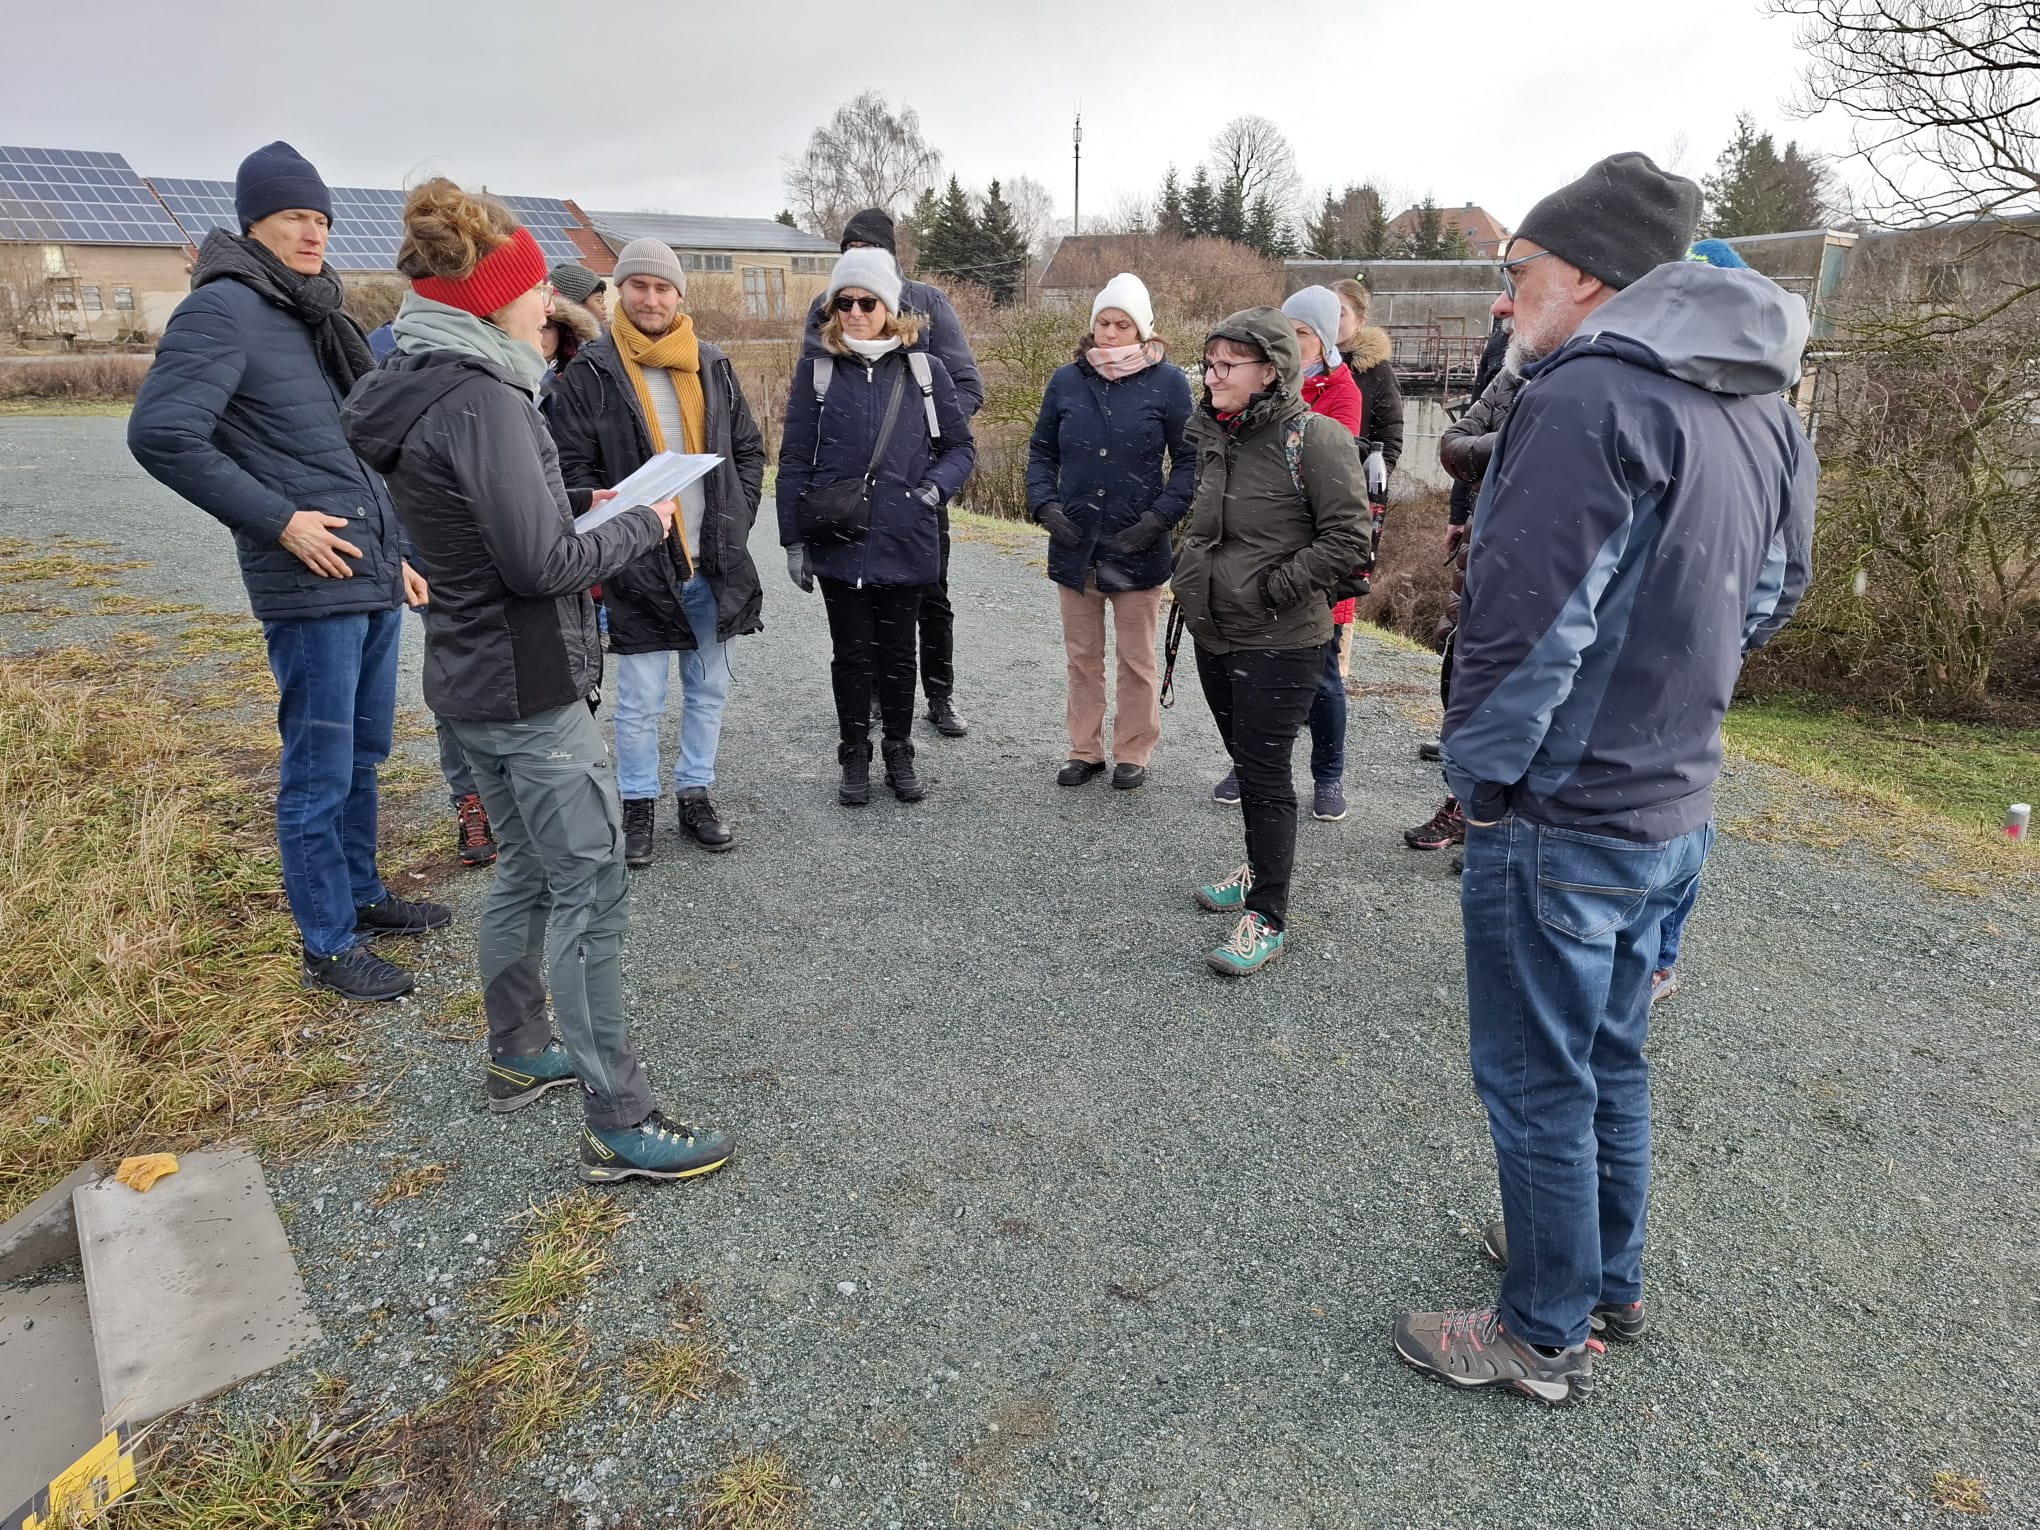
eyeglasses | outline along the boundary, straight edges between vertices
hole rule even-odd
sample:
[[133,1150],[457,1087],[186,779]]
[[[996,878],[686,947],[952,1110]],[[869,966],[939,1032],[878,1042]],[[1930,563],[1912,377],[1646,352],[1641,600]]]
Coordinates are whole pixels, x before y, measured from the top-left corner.
[[1501,262],[1499,269],[1505,295],[1513,301],[1518,294],[1512,271],[1519,267],[1551,253],[1549,250],[1542,250],[1533,254],[1515,259]]
[[1206,357],[1203,364],[1204,371],[1215,376],[1221,380],[1225,380],[1235,368],[1242,366],[1255,366],[1268,364],[1261,361],[1227,361]]
[[845,295],[836,297],[833,305],[834,311],[840,314],[847,314],[854,309],[868,315],[881,306],[881,300],[875,297],[855,298]]

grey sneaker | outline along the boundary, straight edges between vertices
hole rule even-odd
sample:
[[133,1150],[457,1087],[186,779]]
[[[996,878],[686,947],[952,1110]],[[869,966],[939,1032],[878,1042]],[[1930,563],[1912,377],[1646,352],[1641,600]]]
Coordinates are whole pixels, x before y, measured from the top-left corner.
[[1676,968],[1657,969],[1653,974],[1650,1002],[1654,1005],[1670,996],[1678,990],[1679,984]]
[[1316,783],[1313,796],[1313,817],[1319,821],[1334,822],[1342,821],[1348,810],[1341,782]]
[[1399,1358],[1414,1368],[1464,1389],[1506,1387],[1556,1407],[1582,1401],[1592,1391],[1595,1359],[1605,1347],[1595,1338],[1549,1355],[1504,1329],[1494,1308],[1403,1314],[1394,1325],[1393,1342]]
[[[1590,1314],[1590,1325],[1595,1336],[1626,1343],[1640,1339],[1648,1327],[1643,1302],[1629,1304],[1598,1303]],[[1483,1232],[1483,1251],[1494,1261],[1506,1268],[1509,1262],[1506,1226],[1500,1219],[1487,1224]]]

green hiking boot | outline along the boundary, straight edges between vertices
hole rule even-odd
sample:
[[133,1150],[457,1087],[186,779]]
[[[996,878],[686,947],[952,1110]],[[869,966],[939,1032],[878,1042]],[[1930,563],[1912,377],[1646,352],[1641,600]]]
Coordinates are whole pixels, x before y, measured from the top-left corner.
[[1250,865],[1243,864],[1227,878],[1219,882],[1202,886],[1195,893],[1196,901],[1207,911],[1222,913],[1240,913],[1244,908],[1246,895],[1254,883]]
[[537,1055],[491,1057],[486,1064],[485,1077],[489,1110],[495,1113],[508,1113],[534,1102],[550,1091],[578,1083],[578,1075],[570,1054],[558,1040],[553,1040]]
[[1246,975],[1257,970],[1280,955],[1284,946],[1284,935],[1257,912],[1248,912],[1240,920],[1228,941],[1208,954],[1206,960],[1215,971],[1228,976]]
[[600,1130],[584,1124],[581,1139],[581,1179],[601,1184],[636,1177],[658,1180],[681,1180],[706,1175],[722,1167],[734,1153],[734,1140],[724,1131],[676,1122],[655,1111],[633,1127]]

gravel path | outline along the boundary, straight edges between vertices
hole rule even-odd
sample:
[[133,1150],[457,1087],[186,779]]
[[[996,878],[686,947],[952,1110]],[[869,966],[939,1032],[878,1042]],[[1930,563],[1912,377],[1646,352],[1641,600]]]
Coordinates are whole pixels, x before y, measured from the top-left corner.
[[[2004,1524],[2040,1524],[2040,1359],[2031,1345],[2040,1262],[2032,907],[1935,893],[1868,858],[1722,838],[1654,1048],[1659,1154],[1649,1262],[1651,1338],[1607,1356],[1592,1406],[1554,1414],[1518,1398],[1457,1395],[1398,1366],[1386,1342],[1397,1309],[1479,1301],[1494,1289],[1476,1231],[1497,1206],[1491,1149],[1468,1075],[1456,887],[1443,858],[1405,851],[1397,830],[1428,815],[1440,790],[1409,716],[1435,682],[1428,657],[1362,645],[1350,733],[1349,820],[1301,825],[1292,955],[1254,981],[1226,985],[1197,960],[1219,932],[1188,891],[1241,859],[1236,814],[1207,800],[1223,760],[1188,668],[1146,791],[1060,790],[1062,663],[1052,593],[1026,553],[966,542],[954,563],[966,740],[922,739],[926,803],[836,807],[822,608],[786,583],[764,533],[768,633],[740,643],[717,800],[742,842],[722,858],[691,852],[662,820],[658,864],[638,875],[627,977],[643,1051],[670,1108],[730,1126],[743,1146],[731,1169],[701,1185],[619,1191],[635,1213],[586,1319],[606,1360],[664,1324],[655,1293],[698,1282],[745,1387],[650,1427],[632,1423],[616,1388],[515,1480],[530,1506],[559,1496],[597,1524],[630,1506],[676,1516],[687,1484],[738,1447],[777,1444],[807,1486],[818,1526],[1710,1526],[1876,1527],[1937,1522],[1936,1473],[1983,1479]],[[481,1340],[469,1290],[490,1272],[517,1211],[572,1183],[572,1104],[496,1119],[478,1110],[476,1048],[429,1039],[422,1005],[364,1011],[376,1047],[400,1066],[388,1137],[273,1174],[328,1338],[309,1362],[400,1403],[429,1397]],[[0,535],[101,534],[157,561],[134,586],[239,607],[226,538],[127,463],[117,420],[0,420]],[[485,877],[452,881],[461,923],[428,949],[427,978],[442,995],[471,987],[469,935]],[[395,1154],[459,1167],[422,1197],[371,1210]],[[294,1368],[247,1388],[253,1406],[285,1408],[306,1375]],[[1726,783],[1724,820],[1772,799],[1747,775]]]

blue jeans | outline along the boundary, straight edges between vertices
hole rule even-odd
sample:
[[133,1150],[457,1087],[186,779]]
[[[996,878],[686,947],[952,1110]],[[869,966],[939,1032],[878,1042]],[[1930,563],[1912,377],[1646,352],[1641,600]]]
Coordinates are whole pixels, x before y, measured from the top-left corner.
[[1696,904],[1701,885],[1701,877],[1696,875],[1682,900],[1665,919],[1660,931],[1660,954],[1656,965],[1658,970],[1672,969],[1678,961],[1684,927]]
[[278,724],[282,747],[276,821],[286,896],[308,955],[332,957],[356,945],[356,909],[381,901],[387,894],[376,870],[378,789],[377,769],[392,747],[401,611],[264,622],[269,661],[279,691]]
[[[717,639],[716,598],[708,578],[697,576],[682,585],[683,609],[696,640],[696,648],[679,652],[683,690],[679,750],[673,778],[676,790],[710,787],[715,782],[715,760],[732,674],[726,645]],[[666,708],[672,653],[660,652],[613,656],[617,671],[615,729],[619,793],[624,800],[651,800],[660,796],[659,725]]]
[[1348,707],[1344,678],[1339,674],[1339,652],[1342,629],[1335,627],[1333,640],[1326,649],[1325,660],[1309,715],[1311,739],[1311,768],[1314,784],[1325,785],[1339,783],[1343,780]]
[[1565,1347],[1584,1341],[1595,1304],[1640,1301],[1651,1148],[1647,1041],[1650,990],[1663,924],[1694,884],[1715,834],[1711,824],[1664,843],[1644,843],[1547,826],[1513,815],[1490,827],[1468,826],[1462,887],[1473,1078],[1490,1115],[1510,1257],[1499,1300],[1504,1325],[1530,1343]]

